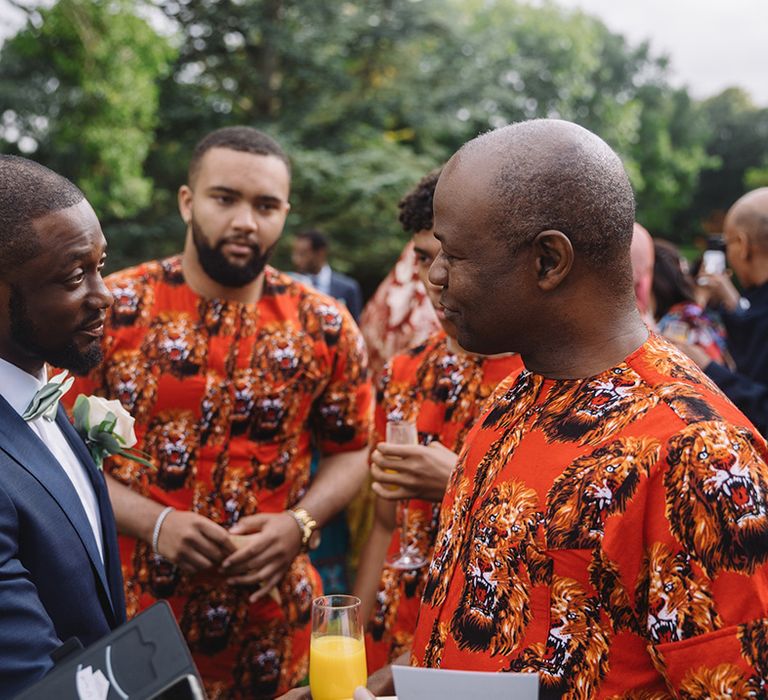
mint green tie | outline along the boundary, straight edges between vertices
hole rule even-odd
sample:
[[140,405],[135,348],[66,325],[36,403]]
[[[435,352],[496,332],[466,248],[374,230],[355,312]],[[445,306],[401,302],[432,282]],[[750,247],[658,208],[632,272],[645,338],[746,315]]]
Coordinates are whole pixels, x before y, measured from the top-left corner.
[[60,398],[70,389],[74,381],[75,377],[67,377],[69,371],[65,370],[64,371],[52,377],[50,381],[37,391],[21,417],[26,421],[31,421],[41,416],[48,421],[53,421],[55,418]]

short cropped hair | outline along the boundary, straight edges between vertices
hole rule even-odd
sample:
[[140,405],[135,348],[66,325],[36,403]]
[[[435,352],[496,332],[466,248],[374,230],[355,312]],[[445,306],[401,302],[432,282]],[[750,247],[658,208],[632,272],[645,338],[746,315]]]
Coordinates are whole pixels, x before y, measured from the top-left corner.
[[502,163],[495,184],[497,205],[493,213],[496,231],[513,250],[545,230],[558,230],[567,235],[575,251],[591,266],[612,268],[612,264],[620,259],[628,265],[635,213],[634,195],[626,172],[617,154],[596,135],[572,123],[541,119],[518,123],[481,136],[469,144],[478,145],[488,140],[488,147],[501,155]]
[[290,161],[286,153],[276,141],[264,133],[254,128],[245,126],[221,128],[210,133],[198,142],[194,149],[190,162],[188,172],[188,182],[192,183],[197,173],[201,161],[206,152],[214,148],[222,148],[259,155],[274,156],[281,160],[286,166],[290,176],[291,170]]
[[433,201],[436,185],[442,169],[438,168],[425,175],[414,188],[404,195],[398,204],[400,210],[399,219],[403,229],[409,233],[415,233],[433,228]]
[[315,252],[322,250],[327,250],[329,247],[329,242],[327,236],[318,229],[314,228],[300,231],[295,236],[296,239],[300,239],[307,240],[310,244],[311,249]]
[[11,270],[25,263],[40,252],[41,245],[33,225],[34,220],[54,212],[74,206],[84,199],[83,192],[69,180],[40,164],[25,158],[9,155],[0,155],[0,275],[5,276]]

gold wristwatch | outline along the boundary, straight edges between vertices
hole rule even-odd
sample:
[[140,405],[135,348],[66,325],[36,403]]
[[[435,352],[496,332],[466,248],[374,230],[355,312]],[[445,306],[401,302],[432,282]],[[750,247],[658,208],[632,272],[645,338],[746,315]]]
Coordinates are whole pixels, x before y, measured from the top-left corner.
[[312,517],[304,508],[296,507],[287,510],[294,518],[301,531],[301,551],[305,552],[316,549],[319,546],[321,538],[317,523]]

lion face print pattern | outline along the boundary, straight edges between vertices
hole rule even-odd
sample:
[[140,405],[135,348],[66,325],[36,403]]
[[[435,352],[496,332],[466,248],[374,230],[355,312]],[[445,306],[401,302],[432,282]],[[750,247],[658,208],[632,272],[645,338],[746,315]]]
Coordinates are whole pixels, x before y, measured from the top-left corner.
[[[450,351],[445,333],[440,331],[424,343],[391,359],[387,364],[379,381],[375,415],[375,430],[372,445],[384,440],[387,419],[415,420],[420,442],[425,445],[438,441],[453,452],[459,451],[469,430],[482,411],[484,402],[503,379],[513,372],[519,372],[523,365],[519,355],[488,357]],[[390,662],[410,648],[427,571],[426,567],[416,570],[404,571],[393,568],[385,563],[376,597],[373,613],[366,630],[367,669],[371,672]],[[392,534],[387,557],[395,557],[399,551],[403,517],[407,513],[408,546],[430,560],[438,524],[439,504],[417,499],[410,499],[406,510],[399,501],[397,518],[400,525]]]
[[[137,447],[146,452],[153,468],[116,457],[105,466],[112,477],[154,501],[205,516],[227,529],[247,515],[282,511],[298,501],[308,486],[313,447],[325,456],[366,447],[369,438],[372,398],[362,338],[347,311],[337,303],[267,266],[262,297],[255,305],[199,297],[185,284],[179,257],[175,257],[116,273],[105,280],[116,299],[106,322],[103,364],[78,383],[72,397],[80,391],[118,399],[136,417]],[[248,599],[254,588],[228,586],[224,575],[213,569],[189,576],[138,540],[122,535],[120,547],[129,616],[164,598],[171,604],[203,678],[209,698],[269,698],[299,683],[307,673],[311,600],[320,593],[319,577],[306,556],[298,556],[274,593],[251,605]]]
[[765,442],[746,419],[691,362],[659,336],[653,335],[619,366],[584,380],[552,380],[521,370],[501,383],[468,436],[442,505],[433,559],[429,567],[413,645],[412,664],[443,668],[539,673],[542,690],[570,700],[592,698],[765,697],[764,681],[768,660],[768,453]]

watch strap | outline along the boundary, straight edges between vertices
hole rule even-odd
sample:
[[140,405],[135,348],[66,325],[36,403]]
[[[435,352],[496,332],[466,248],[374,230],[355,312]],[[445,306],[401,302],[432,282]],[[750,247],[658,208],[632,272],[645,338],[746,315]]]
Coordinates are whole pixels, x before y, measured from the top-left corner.
[[312,535],[318,526],[317,522],[312,517],[304,508],[298,507],[287,509],[287,512],[293,516],[301,532],[301,548],[303,552],[308,551]]

